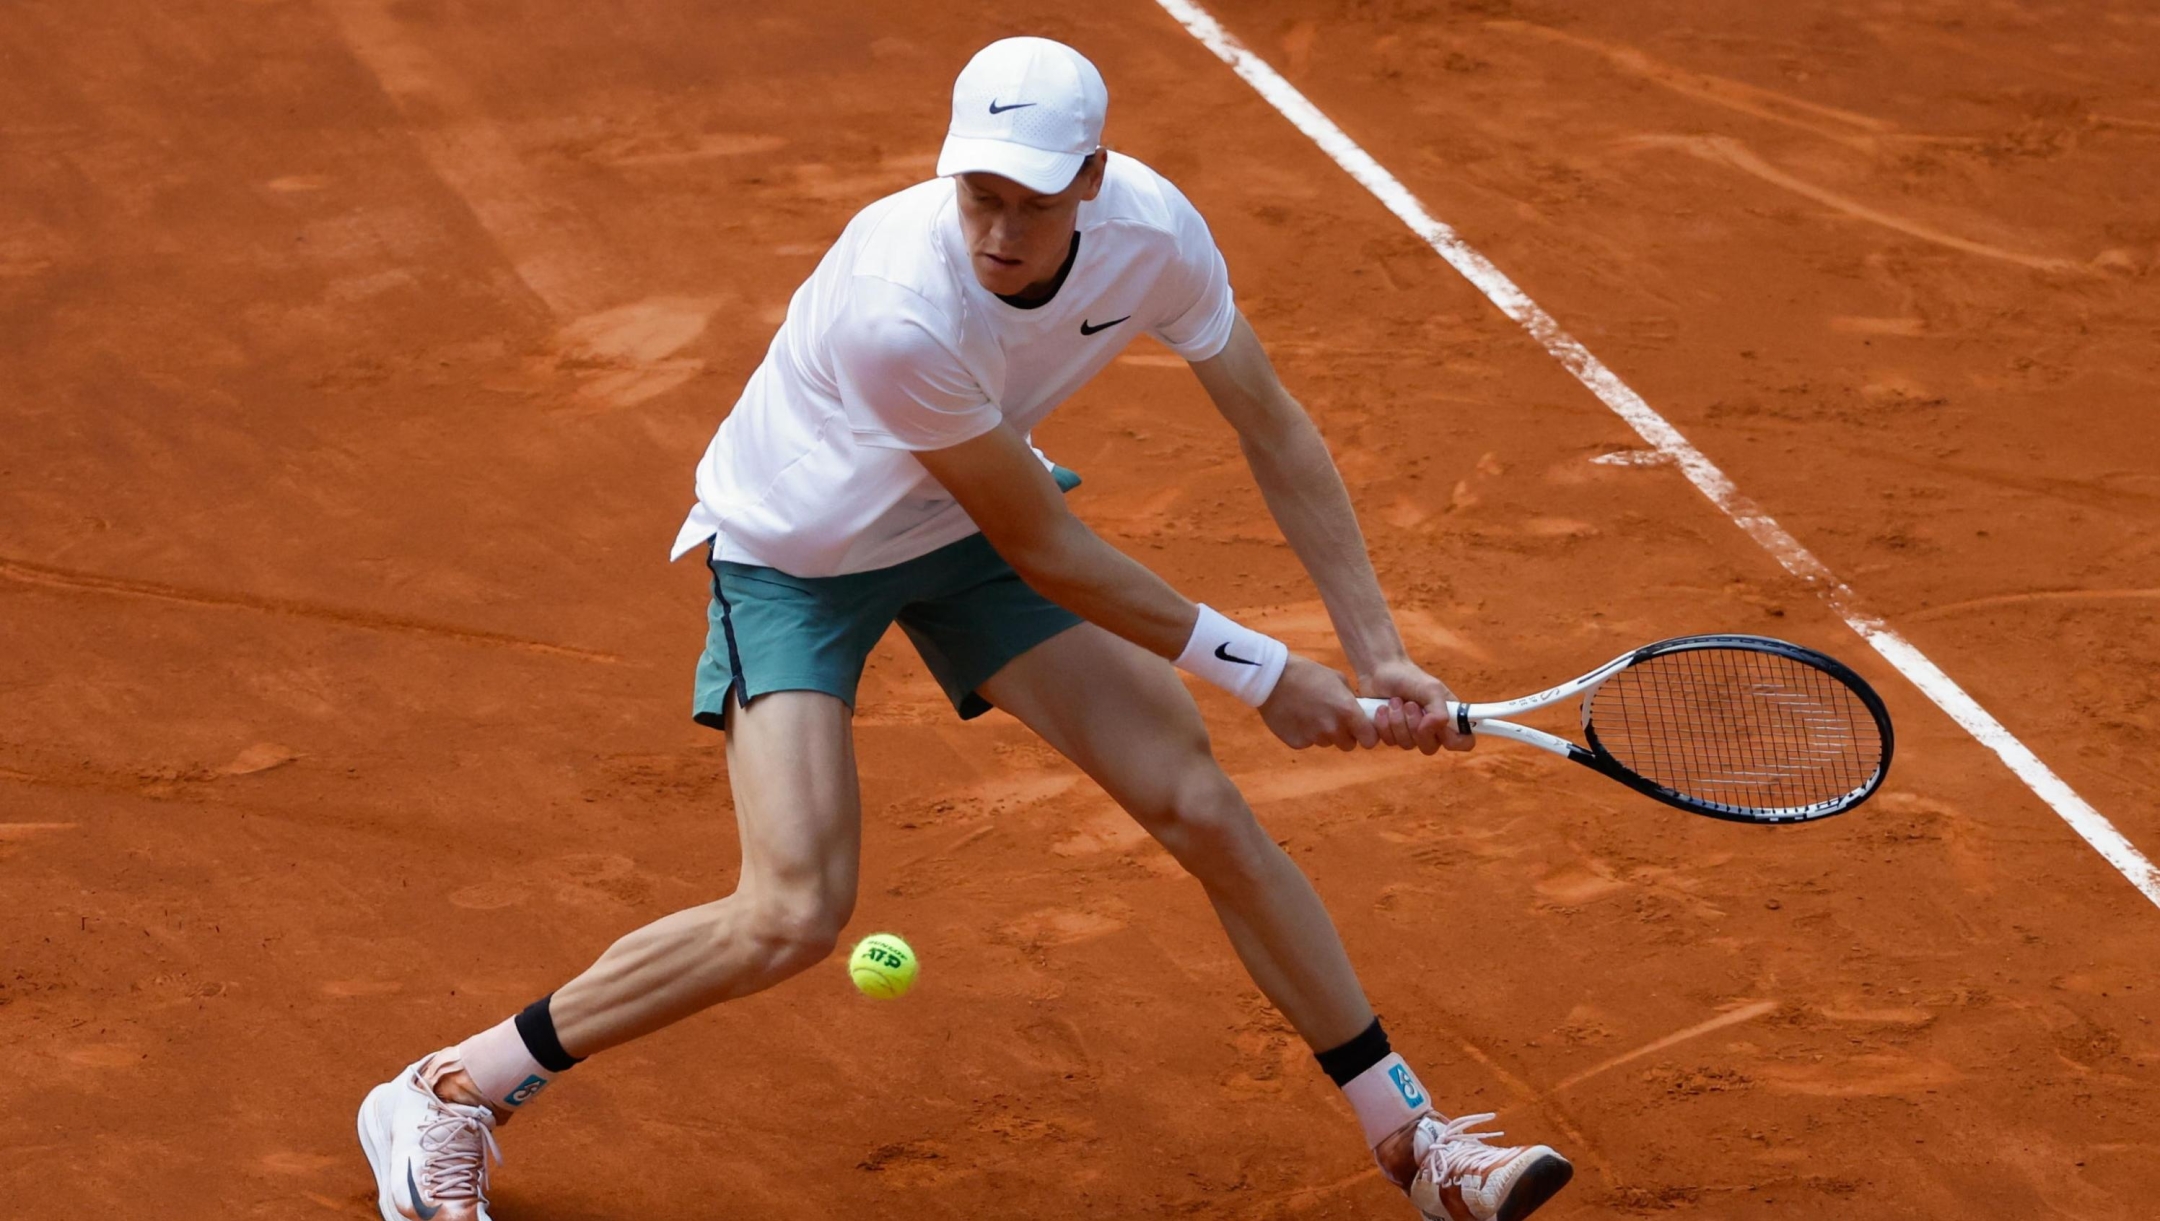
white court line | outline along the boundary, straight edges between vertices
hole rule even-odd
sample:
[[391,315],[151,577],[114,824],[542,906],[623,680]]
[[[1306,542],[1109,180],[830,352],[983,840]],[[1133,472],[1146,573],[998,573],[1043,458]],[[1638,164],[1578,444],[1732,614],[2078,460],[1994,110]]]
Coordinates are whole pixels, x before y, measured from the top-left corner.
[[1189,0],[1155,1],[1380,201],[1659,452],[1677,464],[1692,484],[1792,574],[1809,584],[1854,631],[1979,742],[1997,754],[2023,782],[2155,905],[2160,905],[2160,870],[2088,803],[1935,664],[1879,617],[1866,610],[1853,590],[1732,483],[1731,479],[1496,267],[1445,224],[1432,217],[1411,192],[1263,60],[1236,41],[1209,13]]

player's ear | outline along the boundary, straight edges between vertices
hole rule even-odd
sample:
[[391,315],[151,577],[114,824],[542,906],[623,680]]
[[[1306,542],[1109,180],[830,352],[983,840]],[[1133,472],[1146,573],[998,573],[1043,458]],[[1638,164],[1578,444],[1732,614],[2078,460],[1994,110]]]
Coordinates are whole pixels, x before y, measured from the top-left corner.
[[1099,149],[1087,157],[1075,178],[1082,188],[1078,199],[1083,201],[1092,200],[1099,194],[1104,178],[1108,154],[1106,149]]

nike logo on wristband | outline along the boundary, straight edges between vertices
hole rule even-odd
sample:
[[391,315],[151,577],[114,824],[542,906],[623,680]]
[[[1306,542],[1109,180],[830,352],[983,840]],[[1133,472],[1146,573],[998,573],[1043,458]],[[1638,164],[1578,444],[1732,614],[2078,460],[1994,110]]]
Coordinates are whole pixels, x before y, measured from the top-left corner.
[[1227,642],[1218,645],[1214,652],[1216,658],[1224,661],[1251,666],[1259,666],[1259,662],[1241,658],[1231,654],[1227,650]]

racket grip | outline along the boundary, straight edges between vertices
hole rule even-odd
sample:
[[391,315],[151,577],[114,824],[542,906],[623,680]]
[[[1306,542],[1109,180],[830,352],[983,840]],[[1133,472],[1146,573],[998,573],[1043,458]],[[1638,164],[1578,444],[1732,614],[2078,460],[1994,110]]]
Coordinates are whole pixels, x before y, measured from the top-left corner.
[[[1377,718],[1378,712],[1389,704],[1388,700],[1358,697],[1357,703],[1369,718]],[[1448,711],[1452,713],[1461,706],[1451,702],[1448,706]]]

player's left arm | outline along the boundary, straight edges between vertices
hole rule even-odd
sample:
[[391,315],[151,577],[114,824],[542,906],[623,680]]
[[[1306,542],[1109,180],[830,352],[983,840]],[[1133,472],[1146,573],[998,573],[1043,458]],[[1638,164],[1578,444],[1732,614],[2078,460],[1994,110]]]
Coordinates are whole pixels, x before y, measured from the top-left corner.
[[1430,753],[1439,748],[1469,749],[1473,739],[1458,732],[1443,710],[1453,696],[1445,684],[1410,660],[1380,586],[1344,483],[1315,424],[1281,382],[1256,334],[1241,315],[1235,318],[1227,344],[1217,355],[1190,365],[1216,406],[1238,434],[1241,449],[1276,523],[1315,584],[1365,695],[1398,698],[1418,711],[1406,719],[1392,707],[1381,711],[1376,723],[1384,740]]

